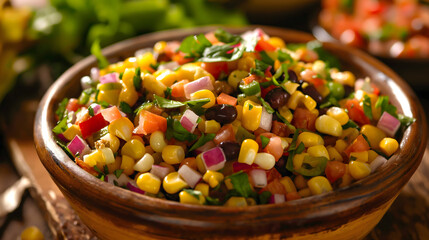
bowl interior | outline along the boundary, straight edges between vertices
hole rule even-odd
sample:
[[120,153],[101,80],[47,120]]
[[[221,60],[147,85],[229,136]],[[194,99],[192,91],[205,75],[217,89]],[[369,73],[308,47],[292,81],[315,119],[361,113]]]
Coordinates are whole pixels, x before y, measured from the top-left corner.
[[[34,131],[37,151],[43,163],[61,190],[66,190],[79,196],[82,201],[96,202],[99,206],[119,208],[123,211],[134,215],[150,212],[166,217],[179,216],[190,221],[202,221],[208,216],[221,221],[227,218],[234,219],[239,217],[243,221],[251,221],[258,215],[258,221],[280,217],[293,221],[299,219],[317,222],[323,217],[349,209],[352,216],[360,216],[362,207],[379,204],[396,196],[399,190],[408,180],[419,164],[423,153],[427,136],[426,122],[423,110],[417,98],[408,85],[386,66],[361,51],[332,43],[324,43],[325,48],[338,57],[343,65],[343,69],[351,70],[358,77],[369,76],[377,85],[383,94],[388,95],[392,103],[397,106],[398,110],[408,116],[416,118],[416,122],[407,129],[400,143],[400,150],[380,169],[368,177],[349,186],[330,193],[279,204],[252,206],[245,208],[234,208],[210,206],[195,206],[144,196],[110,185],[95,178],[83,170],[72,161],[55,142],[52,129],[55,125],[54,113],[58,103],[65,97],[76,97],[80,92],[79,81],[81,77],[88,75],[90,68],[96,66],[96,59],[91,56],[86,58],[75,65],[66,72],[53,84],[44,97],[41,103],[37,114]],[[218,27],[213,26],[193,29],[175,30],[150,34],[124,41],[106,48],[103,52],[111,62],[121,60],[133,55],[135,51],[147,47],[152,47],[158,40],[180,40],[191,34],[202,33],[217,29]],[[305,42],[315,39],[308,34],[277,28],[261,26],[249,26],[242,28],[224,28],[228,31],[235,33],[240,33],[257,27],[261,27],[268,35],[281,37],[287,42]],[[340,213],[335,221],[345,220]]]

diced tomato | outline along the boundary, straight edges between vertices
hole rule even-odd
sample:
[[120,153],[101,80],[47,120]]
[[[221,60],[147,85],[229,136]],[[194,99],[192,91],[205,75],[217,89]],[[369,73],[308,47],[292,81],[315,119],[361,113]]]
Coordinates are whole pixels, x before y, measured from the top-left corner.
[[272,194],[283,194],[283,195],[287,194],[287,193],[283,185],[284,184],[281,184],[278,178],[275,178],[274,180],[268,183],[266,187],[261,190],[261,192],[265,191],[269,191]]
[[317,114],[313,113],[310,111],[306,109],[302,108],[296,108],[294,113],[292,123],[295,127],[300,128],[306,129],[311,131],[315,131],[315,123],[317,116]]
[[171,58],[175,55],[179,48],[181,43],[178,41],[170,41],[169,43],[168,41],[164,50],[165,54],[170,58]]
[[103,117],[101,113],[100,113],[78,124],[82,134],[82,136],[85,139],[106,126],[109,125],[109,121],[108,123]]
[[273,89],[277,87],[275,85],[271,85],[266,88],[261,88],[261,97],[264,98],[265,98],[266,94]]
[[286,200],[288,201],[297,200],[295,199],[299,199],[302,197],[297,193],[299,192],[289,192],[291,193],[287,193],[286,196]]
[[154,132],[159,130],[160,131],[165,132],[167,128],[167,119],[163,117],[150,112],[145,110],[142,110],[139,114],[139,121],[138,126],[134,129],[134,133],[137,134],[141,134],[146,135]]
[[347,165],[341,162],[337,161],[328,161],[328,162],[325,169],[325,173],[328,180],[332,183],[333,183],[343,176],[345,174]]
[[347,147],[344,151],[345,154],[349,157],[351,152],[361,152],[365,151],[370,150],[370,147],[368,143],[365,139],[361,133],[353,142],[352,144]]
[[350,119],[360,124],[360,125],[369,124],[370,122],[369,118],[365,115],[363,109],[360,105],[358,100],[356,99],[351,99],[346,101],[346,106]]
[[271,128],[272,133],[273,133],[280,137],[287,137],[292,133],[287,125],[281,122],[277,121],[273,121],[272,126],[272,130]]
[[196,159],[195,157],[190,157],[186,158],[180,163],[179,170],[181,166],[186,165],[195,170],[198,170]]
[[89,165],[83,161],[78,158],[75,159],[76,164],[89,173],[94,176],[98,176],[98,172],[95,171],[94,168]]
[[278,179],[282,178],[282,175],[274,168],[273,168],[268,171],[267,172],[267,182],[270,182],[274,180],[274,179]]
[[348,45],[357,47],[362,48],[365,46],[365,41],[361,34],[356,30],[354,29],[347,29],[341,33],[340,37],[340,41],[345,44]]
[[260,39],[257,43],[255,47],[255,51],[275,51],[276,49],[276,47],[272,46],[269,42],[262,39]]
[[111,122],[122,117],[120,110],[115,106],[109,108],[103,109],[100,111],[103,117],[106,121]]
[[217,145],[221,143],[221,142],[228,141],[235,142],[236,139],[235,138],[234,130],[233,129],[232,124],[226,124],[218,131],[214,139],[213,140]]
[[185,53],[181,52],[179,52],[175,53],[172,57],[172,60],[176,62],[180,65],[182,65],[186,63],[191,62],[195,59],[191,58],[186,58],[185,55],[186,57]]
[[224,74],[228,74],[228,66],[227,62],[203,62],[201,65],[201,67],[207,71],[211,74],[212,74],[215,79],[219,79],[220,76],[223,71]]
[[304,80],[310,83],[314,84],[315,87],[318,87],[324,85],[324,80],[320,78],[318,78],[316,73],[313,70],[307,69],[303,71],[300,74],[303,79]]
[[281,143],[281,138],[274,134],[269,132],[265,132],[267,133],[261,133],[256,139],[256,141],[259,145],[261,148],[261,137],[259,136],[263,136],[269,138],[269,142],[268,143],[264,149],[261,150],[264,152],[269,153],[274,156],[276,161],[278,161],[283,154],[283,149]]
[[189,81],[185,79],[175,83],[172,85],[171,86],[171,96],[178,98],[181,97],[185,97],[184,86],[185,84],[189,83]]
[[231,96],[222,92],[217,98],[217,103],[220,104],[226,104],[234,106],[236,106],[237,102],[237,98]]
[[259,79],[259,77],[257,75],[253,74],[243,79],[243,82],[246,84],[248,84],[254,81]]
[[79,100],[75,98],[70,98],[67,104],[66,109],[66,110],[70,112],[71,111],[77,112],[76,111],[83,105],[79,104]]

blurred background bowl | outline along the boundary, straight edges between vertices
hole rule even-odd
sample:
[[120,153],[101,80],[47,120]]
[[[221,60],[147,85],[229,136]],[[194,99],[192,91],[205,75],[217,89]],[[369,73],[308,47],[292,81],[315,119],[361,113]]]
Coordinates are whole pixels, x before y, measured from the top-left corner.
[[[359,239],[364,237],[379,221],[398,195],[400,190],[409,179],[419,165],[426,145],[427,129],[424,112],[416,96],[407,84],[391,70],[377,60],[358,50],[332,43],[325,43],[325,48],[339,58],[344,68],[353,71],[357,77],[370,76],[384,94],[388,96],[399,111],[408,116],[416,118],[416,122],[408,128],[400,142],[400,149],[384,166],[368,177],[349,186],[330,193],[279,204],[264,205],[239,208],[188,205],[141,195],[110,185],[95,178],[76,165],[55,142],[51,129],[55,126],[54,113],[58,103],[65,97],[77,96],[80,91],[79,78],[88,74],[91,67],[96,66],[96,59],[91,56],[80,61],[62,75],[50,88],[40,103],[34,127],[34,135],[37,152],[46,169],[83,222],[101,239],[125,239],[148,238],[159,239],[176,238],[189,239],[222,238],[246,239],[251,238],[276,238]],[[202,33],[214,30],[218,27],[200,27],[202,28],[174,30],[149,34],[121,42],[107,48],[103,53],[112,61],[118,61],[134,54],[136,50],[151,46],[159,40],[180,40],[191,34]],[[268,35],[281,37],[287,42],[304,42],[314,39],[311,35],[290,30],[261,26]],[[228,32],[241,33],[259,26],[251,26],[239,28],[225,28]]]

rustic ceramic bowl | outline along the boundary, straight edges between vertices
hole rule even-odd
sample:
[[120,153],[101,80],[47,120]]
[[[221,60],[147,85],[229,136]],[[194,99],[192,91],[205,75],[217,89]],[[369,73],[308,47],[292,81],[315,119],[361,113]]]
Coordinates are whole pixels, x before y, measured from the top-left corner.
[[[37,151],[41,160],[64,195],[84,223],[101,239],[137,239],[141,238],[164,239],[176,238],[185,239],[228,239],[247,239],[251,238],[266,239],[292,238],[297,239],[360,239],[369,233],[382,217],[416,169],[420,162],[426,145],[427,129],[424,113],[418,99],[407,84],[383,64],[363,52],[340,45],[325,43],[325,47],[339,58],[345,69],[350,69],[359,77],[370,76],[384,94],[388,95],[398,110],[408,116],[416,118],[416,122],[408,128],[400,142],[400,150],[380,169],[368,177],[349,186],[330,193],[278,204],[232,208],[213,206],[195,206],[144,196],[110,185],[95,178],[83,170],[72,161],[54,141],[52,129],[55,125],[54,113],[58,103],[65,97],[78,96],[80,90],[79,79],[89,73],[90,68],[96,65],[96,59],[91,56],[79,62],[62,75],[51,87],[41,101],[35,124],[34,133]],[[192,29],[167,31],[145,35],[119,43],[105,49],[104,54],[112,61],[120,60],[132,55],[136,50],[151,46],[159,40],[180,40],[191,34],[203,33],[216,29],[215,26]],[[284,29],[260,26],[268,35],[281,37],[287,42],[305,42],[313,39],[311,35]],[[235,33],[241,33],[259,26],[249,26],[244,28],[225,28]]]

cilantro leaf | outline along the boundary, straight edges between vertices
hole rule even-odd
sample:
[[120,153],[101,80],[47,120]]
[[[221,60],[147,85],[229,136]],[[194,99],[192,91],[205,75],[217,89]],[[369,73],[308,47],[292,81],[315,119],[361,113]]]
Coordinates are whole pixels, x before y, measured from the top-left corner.
[[261,57],[263,63],[264,62],[265,64],[273,66],[274,64],[274,60],[264,51],[263,51],[259,52],[259,53]]
[[154,101],[155,104],[162,108],[175,108],[185,106],[185,104],[181,102],[167,99],[159,96],[155,94],[153,95],[155,100]]
[[186,141],[190,142],[194,141],[197,137],[197,135],[191,133],[182,126],[180,122],[176,119],[174,119],[169,116],[167,119],[167,125],[166,138],[169,140],[174,137],[176,139],[180,141]]
[[258,197],[259,201],[259,204],[267,204],[272,194],[270,193],[272,192],[266,191],[262,192],[261,195],[260,193]]
[[290,63],[294,62],[293,58],[290,55],[290,54],[281,50],[278,50],[277,53],[277,57],[280,62],[282,62],[289,61]]
[[219,199],[217,198],[213,198],[208,196],[204,199],[206,199],[206,204],[209,205],[222,205]]
[[133,111],[132,110],[129,104],[125,102],[121,101],[119,107],[119,109],[123,112],[127,114],[132,114]]
[[110,105],[108,102],[104,101],[99,101],[98,104],[104,108],[108,108]]
[[405,127],[405,128],[409,126],[416,121],[416,119],[411,117],[406,116],[402,114],[398,114],[398,118],[401,123],[401,126]]
[[294,171],[293,162],[293,158],[295,154],[296,144],[299,133],[299,131],[300,130],[296,129],[291,143],[288,150],[289,151],[289,155],[286,164],[286,169],[292,172]]
[[94,111],[92,107],[93,106],[89,106],[88,108],[88,112],[91,117],[95,116],[94,115]]
[[59,145],[67,155],[68,156],[69,156],[73,161],[75,158],[71,152],[66,145],[65,145],[59,141],[58,140],[56,141],[57,145]]
[[354,121],[350,120],[349,121],[341,127],[344,129],[350,128],[354,128],[359,129],[359,127]]
[[97,60],[99,68],[102,69],[106,68],[109,64],[108,60],[106,58],[102,53],[100,45],[100,40],[98,39],[94,41],[91,47],[91,54],[95,56]]
[[58,105],[58,107],[55,113],[59,120],[62,120],[65,115],[67,105],[69,100],[68,98],[64,98]]
[[122,174],[124,170],[122,169],[118,169],[114,171],[114,175],[117,176],[115,177],[119,179],[120,175]]
[[154,103],[149,101],[148,101],[146,102],[145,102],[136,109],[134,111],[135,115],[138,115],[142,110],[146,110],[152,107]]
[[202,56],[205,49],[213,45],[208,41],[204,35],[205,34],[198,34],[200,35],[186,37],[182,42],[178,50],[186,54],[186,57],[192,58],[190,57],[198,58]]
[[141,89],[142,85],[141,72],[140,67],[137,67],[135,70],[135,75],[133,77],[133,84],[136,90],[139,91]]
[[189,194],[199,200],[200,200],[200,196],[202,196],[202,195],[201,191],[189,189],[183,189],[183,191]]
[[248,175],[245,173],[241,171],[240,171],[229,176],[229,177],[234,188],[240,195],[241,196],[246,198],[249,197],[254,194],[252,188],[248,179]]
[[315,40],[307,43],[307,49],[314,51],[318,54],[320,60],[324,61],[329,67],[341,68],[340,67],[340,61],[333,55],[323,48],[323,47],[322,43],[316,40]]
[[364,113],[371,121],[373,118],[371,104],[371,100],[369,96],[368,95],[364,95],[363,108]]
[[214,62],[231,61],[238,60],[243,54],[244,50],[244,46],[241,44],[240,46],[236,46],[236,44],[227,44],[223,45],[214,45],[205,49],[203,53],[201,58],[198,59],[198,61],[203,62]]
[[397,118],[398,118],[397,109],[395,106],[389,103],[389,96],[380,96],[377,100],[377,101],[375,105],[376,108],[380,108],[381,110],[381,115],[383,112],[387,112],[391,115]]
[[241,41],[243,39],[238,35],[234,35],[222,29],[217,29],[214,34],[217,39],[221,42],[226,43],[237,43]]
[[208,142],[212,140],[213,140],[216,135],[217,134],[211,133],[210,133],[206,135],[205,136],[203,132],[201,136],[198,140],[196,141],[188,151],[189,152],[190,152],[202,146]]
[[56,134],[60,134],[64,132],[68,129],[67,122],[67,117],[64,117],[61,121],[57,122],[59,123],[54,127],[52,131]]
[[266,137],[262,135],[260,135],[261,141],[261,146],[263,150],[266,146],[267,146],[270,141],[270,138]]
[[172,91],[173,90],[169,87],[168,86],[164,92],[165,98],[167,98],[171,96]]
[[258,98],[261,102],[264,107],[269,114],[271,114],[275,112],[275,111],[262,97],[258,97]]

